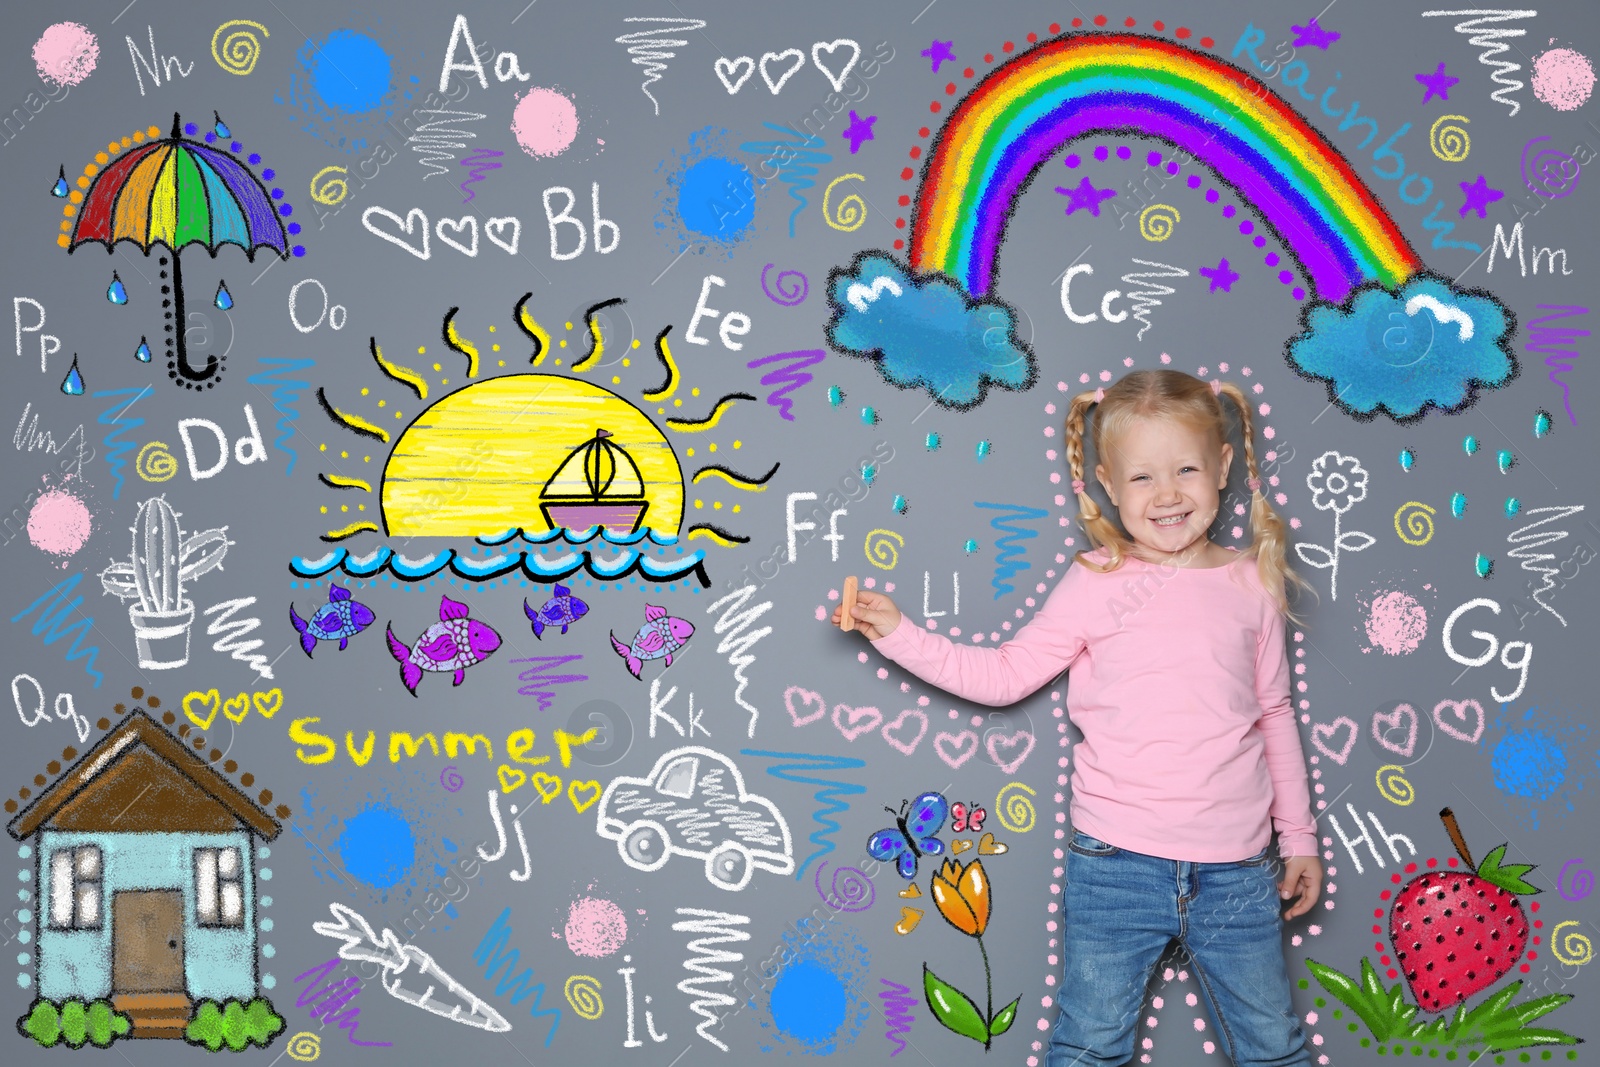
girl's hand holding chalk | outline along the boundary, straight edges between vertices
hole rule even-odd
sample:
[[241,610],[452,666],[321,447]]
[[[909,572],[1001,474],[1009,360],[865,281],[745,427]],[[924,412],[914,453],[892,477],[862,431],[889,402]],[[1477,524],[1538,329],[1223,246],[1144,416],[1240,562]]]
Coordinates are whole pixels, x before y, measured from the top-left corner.
[[869,591],[859,590],[854,593],[853,604],[851,593],[855,583],[853,578],[847,579],[840,605],[835,608],[831,623],[845,630],[857,629],[870,640],[877,640],[893,632],[900,623],[901,613],[889,597]]

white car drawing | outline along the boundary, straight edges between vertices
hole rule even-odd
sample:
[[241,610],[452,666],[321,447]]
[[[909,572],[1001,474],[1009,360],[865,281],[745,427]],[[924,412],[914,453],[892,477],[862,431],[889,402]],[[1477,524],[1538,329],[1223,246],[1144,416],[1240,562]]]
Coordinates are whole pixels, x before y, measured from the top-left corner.
[[674,854],[704,860],[707,881],[722,890],[737,891],[747,887],[757,868],[781,875],[792,874],[795,868],[790,830],[773,802],[747,791],[740,771],[726,756],[705,747],[689,746],[661,755],[647,778],[620,776],[608,783],[599,802],[597,824],[598,836],[616,841],[622,860],[638,871],[660,870]]

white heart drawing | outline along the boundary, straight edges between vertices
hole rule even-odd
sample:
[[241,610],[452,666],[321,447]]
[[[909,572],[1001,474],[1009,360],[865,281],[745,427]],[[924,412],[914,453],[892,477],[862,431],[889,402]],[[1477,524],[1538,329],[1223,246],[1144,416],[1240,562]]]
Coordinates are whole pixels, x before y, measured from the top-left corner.
[[[730,95],[736,94],[755,72],[755,60],[748,56],[740,56],[732,60],[720,56],[714,63],[715,72]],[[742,73],[734,80],[730,81],[730,75],[742,69]]]
[[835,725],[847,741],[854,741],[863,734],[874,731],[881,725],[883,718],[881,711],[875,707],[853,707],[840,703],[834,709],[832,718]]
[[[1435,706],[1432,713],[1435,722],[1440,730],[1453,738],[1474,745],[1481,737],[1485,728],[1485,716],[1482,707],[1476,700],[1469,699],[1462,701],[1444,700]],[[1467,712],[1469,708],[1476,715],[1476,726],[1470,733],[1447,721],[1441,713],[1447,708],[1451,709],[1453,716],[1463,724],[1467,723]]]
[[935,749],[940,758],[952,769],[958,769],[975,754],[979,746],[979,739],[977,734],[970,730],[964,730],[955,734],[942,732],[935,738]]
[[[842,92],[846,80],[858,62],[861,52],[860,44],[850,39],[838,39],[830,43],[818,42],[812,45],[811,54],[812,62],[827,78],[836,92]],[[839,47],[848,47],[853,54],[836,77],[822,62],[819,53],[825,50],[831,55]]]
[[[398,214],[378,206],[372,206],[363,211],[362,220],[363,226],[375,235],[402,248],[421,259],[426,260],[430,258],[429,231],[429,221],[425,213],[419,208],[413,208],[403,220]],[[407,237],[411,236],[420,224],[422,246],[420,251],[413,245],[398,235],[375,227],[370,219],[376,214],[393,222]]]
[[[907,709],[898,714],[893,720],[883,726],[881,733],[886,742],[904,755],[910,756],[925,735],[929,727],[929,720],[925,713],[917,709]],[[915,719],[918,724],[915,735],[908,741],[900,740],[894,732],[910,719]]]
[[[761,75],[773,95],[777,95],[786,83],[805,63],[805,54],[797,48],[791,48],[778,53],[768,52],[762,56],[759,66]],[[793,65],[774,83],[768,72],[769,61],[786,59],[792,57]]]
[[[1409,758],[1413,754],[1418,732],[1418,717],[1416,712],[1409,704],[1401,704],[1389,713],[1375,712],[1371,724],[1372,737],[1386,749],[1404,758]],[[1388,737],[1389,732],[1400,727],[1403,721],[1409,721],[1409,726],[1404,746],[1392,742]]]
[[[1341,765],[1345,763],[1359,733],[1359,728],[1355,721],[1345,716],[1341,716],[1330,724],[1315,723],[1312,730],[1312,743],[1322,753]],[[1348,727],[1349,732],[1341,748],[1336,750],[1329,748],[1323,739],[1330,738],[1340,730]]]
[[[503,249],[512,256],[517,254],[520,238],[520,220],[516,217],[496,217],[486,220],[484,226],[484,236],[492,243]],[[511,237],[509,243],[501,239],[500,233],[509,225],[511,232]]]
[[[991,760],[1007,775],[1013,774],[1031,753],[1036,743],[1036,738],[1031,732],[1021,731],[1009,736],[1004,735],[998,731],[990,731],[985,742],[987,752]],[[1014,750],[1020,746],[1022,751],[1010,762],[1002,759],[1000,749]]]
[[[807,725],[818,720],[827,714],[826,702],[819,693],[797,686],[791,686],[785,690],[783,699],[794,725],[798,727]],[[801,706],[808,708],[815,703],[816,711],[803,714],[797,712],[794,702],[796,696],[800,697]]]
[[[477,219],[469,214],[458,221],[443,217],[436,222],[436,235],[441,242],[470,257],[475,257],[478,253],[478,228]],[[463,230],[470,230],[470,245],[464,245],[446,234],[447,227],[458,234]]]

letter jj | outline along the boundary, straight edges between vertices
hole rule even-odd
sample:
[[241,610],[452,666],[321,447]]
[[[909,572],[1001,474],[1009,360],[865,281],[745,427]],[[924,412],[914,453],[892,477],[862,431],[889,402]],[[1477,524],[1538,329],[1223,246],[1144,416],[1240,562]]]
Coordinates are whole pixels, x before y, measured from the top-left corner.
[[[190,475],[193,480],[203,480],[213,477],[224,469],[228,461],[228,440],[222,428],[216,423],[206,419],[191,418],[179,420],[178,431],[182,440]],[[235,460],[242,466],[266,461],[268,457],[251,405],[244,404],[244,415],[249,431],[234,442],[233,451]],[[214,438],[218,453],[214,463],[202,470],[197,454],[195,441],[190,432],[196,429],[204,429]]]

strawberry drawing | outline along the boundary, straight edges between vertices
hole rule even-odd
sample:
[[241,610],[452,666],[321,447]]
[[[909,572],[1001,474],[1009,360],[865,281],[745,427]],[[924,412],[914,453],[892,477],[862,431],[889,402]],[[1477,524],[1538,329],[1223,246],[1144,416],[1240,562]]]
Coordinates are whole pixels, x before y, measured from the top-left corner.
[[1450,808],[1443,809],[1439,814],[1468,872],[1433,869],[1409,881],[1398,892],[1390,912],[1389,935],[1399,964],[1421,1010],[1437,1013],[1461,1003],[1496,982],[1519,962],[1528,943],[1529,921],[1518,895],[1541,892],[1523,878],[1533,865],[1504,863],[1506,843],[1494,848],[1476,865]]

